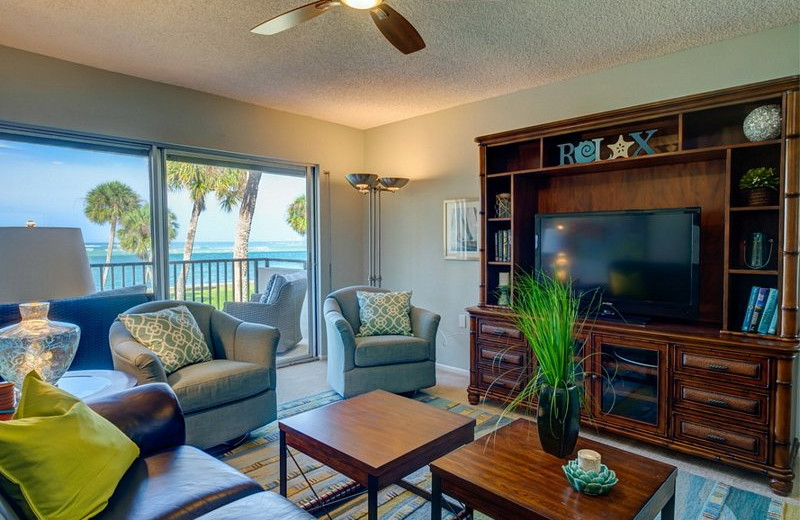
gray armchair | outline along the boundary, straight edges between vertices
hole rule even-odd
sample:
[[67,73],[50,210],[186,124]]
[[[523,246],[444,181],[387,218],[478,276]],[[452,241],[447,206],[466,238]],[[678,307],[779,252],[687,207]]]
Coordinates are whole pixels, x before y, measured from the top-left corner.
[[355,335],[360,328],[359,308],[356,291],[390,292],[386,290],[368,286],[354,286],[341,289],[328,295],[324,303],[324,310],[328,343],[328,382],[341,396],[348,397],[376,389],[381,389],[397,393],[416,391],[436,384],[435,361],[435,341],[440,318],[438,314],[416,307],[411,307],[411,322],[413,336],[392,335],[359,337]]
[[145,303],[129,309],[126,314],[153,312],[184,304],[195,318],[213,355],[213,360],[185,366],[167,375],[157,355],[134,339],[122,323],[117,319],[110,328],[109,338],[114,368],[132,374],[139,383],[164,382],[169,384],[177,396],[185,416],[186,430],[186,443],[201,448],[208,448],[241,436],[276,419],[277,413],[276,382],[277,378],[275,362],[278,334],[276,329],[258,324],[245,323],[209,305],[195,302],[162,300]]
[[261,303],[263,295],[258,293],[251,295],[250,302],[225,302],[224,311],[245,322],[258,323],[277,328],[280,334],[280,338],[277,349],[277,354],[282,354],[293,347],[302,340],[301,315],[307,289],[307,275],[305,270],[284,274],[273,274],[267,286],[269,290],[266,303]]

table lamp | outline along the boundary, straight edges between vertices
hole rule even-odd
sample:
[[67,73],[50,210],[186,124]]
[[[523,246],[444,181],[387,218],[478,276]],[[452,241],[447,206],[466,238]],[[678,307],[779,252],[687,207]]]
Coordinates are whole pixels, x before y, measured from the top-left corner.
[[34,369],[46,381],[54,384],[68,369],[75,355],[80,337],[80,329],[77,325],[47,320],[50,303],[39,300],[66,298],[89,294],[95,291],[81,230],[77,228],[38,228],[30,227],[0,227],[0,303],[22,303],[18,306],[22,322],[0,329],[0,376],[14,384],[18,394],[25,376]]

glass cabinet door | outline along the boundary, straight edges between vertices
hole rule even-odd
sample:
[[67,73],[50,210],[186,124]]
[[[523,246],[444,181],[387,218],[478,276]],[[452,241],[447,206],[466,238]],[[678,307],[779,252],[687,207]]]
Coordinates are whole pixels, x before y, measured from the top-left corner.
[[605,421],[652,432],[665,433],[666,426],[666,411],[663,406],[667,387],[665,379],[666,359],[666,344],[643,342],[617,341],[617,338],[603,337],[598,342],[597,376],[594,396],[596,409]]

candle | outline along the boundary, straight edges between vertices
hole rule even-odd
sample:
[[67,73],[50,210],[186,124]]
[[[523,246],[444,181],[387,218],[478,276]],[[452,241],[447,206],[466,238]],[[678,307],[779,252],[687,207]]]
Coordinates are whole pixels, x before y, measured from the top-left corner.
[[498,275],[498,285],[501,286],[508,286],[510,283],[510,276],[508,272],[500,272]]
[[586,472],[593,471],[599,474],[601,463],[601,456],[597,451],[586,449],[578,450],[578,465],[580,469]]

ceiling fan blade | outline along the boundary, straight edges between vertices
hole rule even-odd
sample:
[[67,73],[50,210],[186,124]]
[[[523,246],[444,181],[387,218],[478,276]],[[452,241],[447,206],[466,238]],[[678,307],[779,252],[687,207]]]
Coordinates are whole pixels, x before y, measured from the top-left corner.
[[392,8],[383,2],[369,11],[374,22],[385,38],[404,54],[409,54],[425,48],[425,43],[415,28],[405,18]]
[[320,15],[334,7],[341,5],[339,1],[335,0],[317,0],[274,17],[251,29],[251,32],[258,34],[269,35],[275,34],[293,27]]

